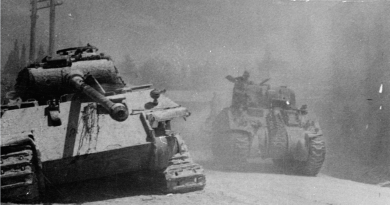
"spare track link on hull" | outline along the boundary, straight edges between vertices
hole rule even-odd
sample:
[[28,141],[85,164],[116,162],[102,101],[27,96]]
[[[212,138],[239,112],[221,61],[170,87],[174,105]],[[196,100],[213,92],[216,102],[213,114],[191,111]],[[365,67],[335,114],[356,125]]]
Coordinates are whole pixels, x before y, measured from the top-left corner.
[[206,181],[203,168],[198,164],[194,163],[187,152],[182,154],[176,154],[169,162],[168,166],[164,172],[166,183],[166,187],[164,191],[168,193],[180,193],[194,191],[203,189],[206,183]]
[[36,174],[35,157],[35,153],[31,145],[21,144],[23,145],[17,145],[7,146],[1,147],[1,202],[15,202],[28,203],[37,202],[39,199],[39,190],[37,178]]

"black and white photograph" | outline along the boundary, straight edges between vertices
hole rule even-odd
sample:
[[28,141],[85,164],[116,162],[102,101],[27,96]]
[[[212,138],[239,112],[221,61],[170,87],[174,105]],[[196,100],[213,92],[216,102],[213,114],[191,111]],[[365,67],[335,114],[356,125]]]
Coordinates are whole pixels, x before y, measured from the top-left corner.
[[1,144],[1,204],[71,204],[212,205],[390,205],[390,0],[1,0],[1,81]]

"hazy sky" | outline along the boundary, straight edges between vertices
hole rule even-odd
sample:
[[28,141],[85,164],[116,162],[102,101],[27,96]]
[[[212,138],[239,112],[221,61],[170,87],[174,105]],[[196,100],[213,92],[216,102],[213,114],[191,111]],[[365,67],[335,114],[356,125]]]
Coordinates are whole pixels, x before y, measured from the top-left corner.
[[[318,5],[318,8],[310,9],[311,5],[302,3],[288,4],[279,1],[205,0],[184,1],[176,0],[164,0],[160,1],[152,0],[135,1],[121,0],[66,0],[62,6],[57,7],[56,43],[58,48],[77,45],[78,41],[94,44],[104,51],[111,54],[114,58],[119,60],[123,58],[124,53],[128,53],[135,58],[144,58],[151,55],[164,55],[168,58],[179,57],[186,60],[198,60],[218,56],[222,60],[243,55],[247,58],[262,58],[266,46],[272,47],[274,58],[295,58],[291,44],[289,31],[298,29],[296,27],[307,23],[305,19],[315,15],[313,21],[321,21],[322,13],[335,4],[334,2]],[[2,57],[6,56],[15,39],[28,45],[30,21],[29,14],[29,0],[2,0]],[[48,38],[48,9],[39,11],[39,16],[37,24],[37,44],[47,44]],[[274,49],[273,43],[280,43],[279,48]],[[319,14],[312,13],[319,10]],[[303,36],[305,31],[300,31]]]
[[[64,4],[57,7],[56,24],[56,49],[78,45],[80,42],[95,45],[118,62],[122,61],[127,54],[140,63],[151,57],[159,57],[179,66],[201,62],[206,62],[213,65],[226,68],[226,72],[239,75],[245,68],[255,73],[257,65],[267,58],[272,61],[275,68],[286,73],[298,73],[294,78],[304,75],[310,79],[311,72],[320,76],[319,80],[327,81],[330,75],[332,62],[337,44],[344,43],[346,32],[335,30],[335,22],[341,17],[340,21],[346,25],[360,24],[366,21],[375,21],[369,17],[375,17],[390,5],[372,0],[367,3],[343,3],[339,1],[316,1],[304,2],[300,1],[276,0],[261,1],[257,0],[195,0],[189,1],[171,0],[64,0]],[[16,38],[21,44],[29,45],[30,18],[29,9],[30,5],[28,0],[1,0],[1,49],[2,64],[3,66]],[[40,10],[37,24],[37,49],[40,44],[48,45],[48,23],[49,15],[48,9]],[[353,39],[352,44],[359,45],[359,39]],[[281,81],[285,81],[287,77],[281,77]],[[347,48],[340,45],[339,50]],[[360,27],[364,31],[367,27]],[[363,19],[359,20],[359,14]],[[371,32],[369,28],[365,32]]]

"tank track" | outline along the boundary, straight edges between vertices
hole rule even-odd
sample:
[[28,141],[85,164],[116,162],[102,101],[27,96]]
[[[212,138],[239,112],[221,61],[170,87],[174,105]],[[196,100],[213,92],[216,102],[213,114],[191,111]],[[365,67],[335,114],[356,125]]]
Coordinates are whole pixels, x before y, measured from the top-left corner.
[[309,143],[309,156],[307,161],[301,166],[299,171],[304,175],[309,176],[316,176],[319,172],[324,162],[325,158],[326,149],[325,148],[325,143],[322,139],[322,138],[318,137],[318,138],[311,139]]
[[39,201],[39,186],[37,174],[36,157],[37,159],[36,153],[32,145],[26,144],[19,145],[14,145],[1,147],[1,202],[8,202],[34,203]]
[[288,150],[288,146],[287,131],[284,124],[280,114],[274,114],[270,116],[269,116],[267,122],[268,120],[269,128],[269,152],[270,156],[274,156],[282,157],[286,155],[286,151]]
[[181,193],[199,190],[203,189],[206,183],[206,181],[203,168],[198,164],[193,162],[188,152],[180,153],[173,156],[170,160],[168,166],[163,173],[165,177],[166,182],[166,186],[164,192],[169,193]]

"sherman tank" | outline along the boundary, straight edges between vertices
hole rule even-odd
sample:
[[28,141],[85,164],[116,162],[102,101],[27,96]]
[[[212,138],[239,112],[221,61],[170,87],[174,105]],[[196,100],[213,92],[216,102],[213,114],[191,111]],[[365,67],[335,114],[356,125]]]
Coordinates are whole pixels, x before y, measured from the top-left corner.
[[57,57],[46,57],[39,63],[35,63],[20,71],[18,75],[15,90],[7,95],[9,102],[1,107],[1,202],[35,203],[43,201],[47,187],[125,173],[146,173],[150,176],[162,176],[155,178],[163,181],[163,192],[170,193],[185,192],[202,189],[205,185],[205,176],[201,166],[193,162],[186,146],[180,135],[171,129],[172,120],[176,118],[187,118],[190,112],[164,95],[165,90],[154,89],[152,85],[128,86],[122,81],[111,58],[98,52],[96,47],[89,45],[83,47],[70,48],[57,51]]
[[298,174],[313,176],[318,174],[325,159],[325,145],[322,132],[318,122],[309,118],[306,104],[298,109],[296,106],[295,93],[290,89],[285,86],[273,88],[267,83],[268,79],[258,84],[248,81],[249,73],[245,72],[243,76],[235,78],[228,76],[227,79],[235,84],[233,91],[232,106],[223,109],[216,117],[213,123],[212,140],[212,150],[216,160],[221,163],[230,165],[234,167],[239,167],[244,166],[248,159],[253,158],[260,157],[264,159],[270,158],[278,166]]

